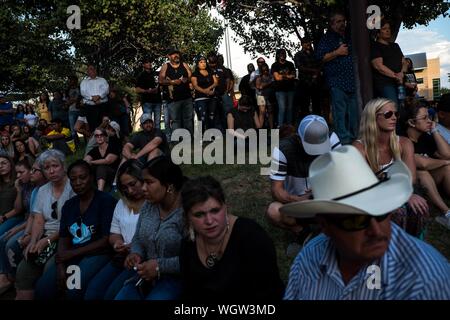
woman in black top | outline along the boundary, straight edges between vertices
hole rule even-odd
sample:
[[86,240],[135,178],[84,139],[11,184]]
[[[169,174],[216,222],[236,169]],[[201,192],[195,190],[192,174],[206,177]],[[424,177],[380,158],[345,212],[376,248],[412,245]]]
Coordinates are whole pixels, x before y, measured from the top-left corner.
[[415,97],[417,93],[418,88],[417,85],[417,80],[414,71],[413,63],[411,59],[409,58],[405,58],[405,60],[407,64],[407,69],[405,73],[404,74],[404,83],[406,92],[406,96],[413,97]]
[[95,174],[99,192],[105,190],[105,185],[110,186],[112,183],[121,158],[119,158],[121,150],[118,149],[116,145],[108,143],[108,137],[105,129],[97,128],[94,132],[94,136],[98,146],[93,148],[85,157],[84,160],[94,167]]
[[216,73],[211,70],[207,64],[206,58],[202,56],[197,61],[196,69],[192,75],[191,80],[193,86],[195,90],[195,110],[199,121],[202,121],[202,129],[203,131],[214,126],[214,122],[217,102],[215,95],[215,89],[219,83],[219,79]]
[[381,29],[378,31],[377,40],[372,46],[371,61],[374,71],[373,76],[374,87],[376,96],[386,98],[395,102],[397,106],[399,105],[398,94],[398,86],[403,84],[404,73],[406,70],[406,62],[399,45],[392,41],[392,37],[390,23],[386,20],[381,20]]
[[213,178],[209,176],[194,179],[186,182],[181,194],[185,218],[189,236],[183,240],[180,255],[180,265],[183,283],[184,298],[197,301],[222,301],[232,299],[236,301],[263,300],[281,300],[284,287],[279,275],[275,249],[272,241],[265,231],[254,221],[246,218],[238,218],[230,213],[225,202],[225,198],[220,183]]

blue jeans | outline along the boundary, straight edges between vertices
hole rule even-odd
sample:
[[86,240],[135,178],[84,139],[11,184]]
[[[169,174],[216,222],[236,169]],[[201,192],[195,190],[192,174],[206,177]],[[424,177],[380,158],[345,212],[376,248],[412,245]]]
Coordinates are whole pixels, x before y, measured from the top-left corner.
[[135,272],[132,270],[128,270],[122,267],[119,267],[110,262],[111,263],[106,264],[100,272],[98,272],[88,285],[84,299],[87,300],[114,300],[114,299],[124,285],[125,281],[129,279],[135,275]]
[[[81,289],[66,289],[66,299],[71,300],[79,300],[83,299],[88,283],[103,267],[110,259],[109,255],[98,255],[96,256],[88,256],[72,260],[65,264],[66,266],[73,265],[77,265],[80,269],[80,277]],[[54,263],[38,280],[35,287],[35,296],[37,300],[51,300],[56,298],[57,294],[57,267]]]
[[169,108],[169,114],[172,121],[172,130],[175,130],[179,128],[184,128],[188,130],[192,136],[193,132],[193,107],[192,98],[188,98],[183,100],[170,102],[168,106]]
[[23,250],[17,241],[24,233],[24,230],[22,230],[17,233],[8,239],[7,240],[4,233],[0,238],[0,274],[6,274],[15,275],[15,273],[17,266],[23,258],[22,254]]
[[20,223],[24,221],[23,216],[15,216],[8,219],[2,223],[0,225],[0,235],[2,235],[9,230]]
[[69,111],[69,112],[68,116],[69,120],[70,129],[72,133],[72,135],[74,138],[77,134],[74,129],[74,125],[75,125],[77,119],[80,115],[81,114],[80,111]]
[[[295,95],[295,91],[276,91],[275,93],[278,106],[278,127],[280,127],[284,124],[292,124],[293,108]],[[286,121],[283,120],[286,118]]]
[[338,136],[342,144],[350,144],[357,138],[359,118],[359,112],[355,93],[348,93],[336,87],[331,87],[331,94],[332,110],[334,131]]
[[114,300],[175,300],[180,298],[182,290],[181,280],[174,277],[168,276],[162,276],[153,286],[150,292],[144,296],[141,295],[137,287],[135,286],[137,282],[137,277],[131,281],[126,284],[120,291]]
[[155,128],[160,129],[161,115],[161,103],[151,103],[147,102],[143,104],[143,113],[147,113],[151,115],[153,112],[153,116],[155,127]]
[[384,86],[381,88],[376,88],[376,92],[377,96],[386,98],[395,102],[397,108],[399,108],[398,94],[397,87],[392,85],[387,85],[389,86]]
[[195,101],[195,110],[199,121],[202,121],[202,131],[203,133],[206,129],[213,128],[214,128],[215,124],[216,113],[217,105],[217,100],[214,98],[210,98],[203,100]]

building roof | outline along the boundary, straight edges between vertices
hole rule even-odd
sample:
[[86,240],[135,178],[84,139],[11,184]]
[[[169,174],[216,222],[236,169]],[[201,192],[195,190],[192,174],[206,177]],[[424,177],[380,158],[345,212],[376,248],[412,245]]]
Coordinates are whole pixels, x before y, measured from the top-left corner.
[[425,52],[421,53],[405,55],[406,58],[410,58],[412,60],[414,68],[414,70],[421,70],[427,68],[427,57]]

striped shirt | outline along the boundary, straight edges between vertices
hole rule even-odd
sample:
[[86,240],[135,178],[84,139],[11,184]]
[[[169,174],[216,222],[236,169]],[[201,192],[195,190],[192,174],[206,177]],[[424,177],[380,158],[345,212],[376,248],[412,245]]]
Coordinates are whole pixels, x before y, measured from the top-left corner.
[[289,300],[443,300],[450,299],[450,264],[437,250],[425,243],[409,235],[392,222],[392,233],[389,247],[381,259],[377,264],[380,269],[380,289],[369,289],[368,283],[372,283],[371,274],[365,267],[345,285],[341,275],[336,257],[336,250],[331,239],[322,234],[309,242],[296,258],[291,268],[289,280],[284,299]]

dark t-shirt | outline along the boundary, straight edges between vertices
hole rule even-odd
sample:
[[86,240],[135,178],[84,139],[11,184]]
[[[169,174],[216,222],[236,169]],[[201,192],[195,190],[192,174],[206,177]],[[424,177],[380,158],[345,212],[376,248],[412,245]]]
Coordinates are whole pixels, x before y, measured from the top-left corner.
[[[274,74],[276,72],[280,74],[281,75],[293,74],[295,75],[296,70],[294,65],[291,61],[287,61],[283,64],[279,63],[281,62],[276,62],[272,64],[271,69],[271,73]],[[284,91],[282,92],[290,91],[294,91],[295,87],[295,81],[294,79],[290,79],[288,80],[283,80],[279,81],[275,80],[274,79],[275,91]]]
[[71,238],[73,247],[82,247],[109,235],[110,231],[110,227],[117,200],[107,193],[96,190],[93,198],[89,206],[82,216],[80,213],[80,200],[78,195],[66,201],[62,209],[59,234],[61,238]]
[[117,144],[113,143],[108,143],[108,146],[104,155],[103,157],[101,154],[98,146],[89,151],[88,155],[92,157],[92,160],[96,160],[105,159],[108,155],[109,154],[117,155],[118,157],[110,166],[116,169],[120,163],[120,159],[121,149],[117,147]]
[[136,148],[141,149],[156,137],[161,137],[162,141],[158,148],[166,155],[170,154],[169,148],[165,134],[159,129],[154,128],[151,132],[149,132],[141,131],[137,133],[131,138],[130,143]]
[[[157,82],[156,80],[157,74],[153,72],[148,72],[144,70],[138,77],[136,82],[136,86],[143,89],[152,89],[156,87],[157,86]],[[142,104],[143,103],[161,103],[161,95],[159,89],[156,93],[152,94],[148,93],[144,93],[140,95]]]
[[[211,86],[214,82],[214,77],[213,79],[214,72],[208,69],[208,75],[204,76],[199,70],[195,70],[195,72],[193,72],[192,77],[196,77],[197,81],[197,84],[200,88],[205,89]],[[196,90],[195,91],[195,99],[204,98],[210,98],[210,97],[203,93]]]
[[[173,101],[179,101],[191,98],[191,93],[188,81],[179,85],[168,86],[169,94],[169,99]],[[188,78],[188,72],[182,62],[177,68],[172,67],[171,63],[167,63],[166,78],[171,80],[175,80],[183,78]]]
[[[402,60],[403,54],[398,44],[396,43],[391,43],[387,45],[377,42],[373,42],[371,50],[371,60],[382,57],[383,61],[383,64],[391,70],[396,73],[400,72],[402,69]],[[390,85],[397,86],[397,80],[384,75],[375,70],[374,69],[373,75],[374,85],[379,88],[385,86]]]
[[256,126],[255,127],[254,117],[255,111],[251,110],[250,110],[246,112],[240,111],[236,109],[232,109],[229,113],[231,113],[234,119],[234,128],[232,129],[242,129],[245,131],[252,128],[254,129]]
[[197,301],[237,301],[258,300],[277,301],[282,299],[284,287],[279,275],[276,252],[272,241],[265,231],[254,221],[246,218],[237,218],[222,257],[214,267],[206,268],[199,259],[195,242],[185,239],[182,243],[180,255],[180,265],[185,299]]
[[252,98],[253,100],[255,97],[255,89],[250,86],[250,74],[248,74],[241,78],[239,85],[239,90],[241,94],[242,95],[246,95]]
[[219,79],[218,84],[215,91],[217,95],[217,96],[221,96],[226,92],[227,86],[227,80],[229,80],[233,79],[233,75],[230,69],[223,67],[219,67],[214,70]]
[[414,148],[414,153],[417,154],[422,155],[426,155],[431,158],[435,158],[434,154],[438,151],[437,146],[435,141],[433,137],[430,135],[426,133],[421,135],[416,143],[413,142]]

